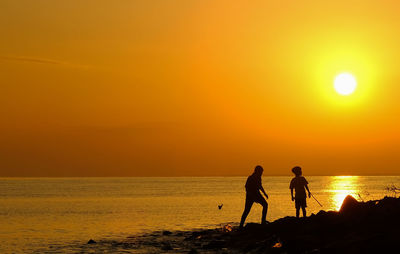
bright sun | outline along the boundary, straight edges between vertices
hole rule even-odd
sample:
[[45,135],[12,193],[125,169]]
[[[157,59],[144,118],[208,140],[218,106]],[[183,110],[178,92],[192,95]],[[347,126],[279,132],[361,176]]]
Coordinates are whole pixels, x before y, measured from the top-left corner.
[[334,87],[337,92],[342,95],[349,95],[353,93],[355,91],[357,84],[355,77],[352,74],[348,73],[341,73],[336,76],[334,82]]

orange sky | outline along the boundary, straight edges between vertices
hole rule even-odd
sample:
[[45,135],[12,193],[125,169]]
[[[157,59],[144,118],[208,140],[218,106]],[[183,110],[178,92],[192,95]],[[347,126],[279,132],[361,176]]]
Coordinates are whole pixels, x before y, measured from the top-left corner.
[[[393,1],[179,1],[40,0],[2,0],[0,4],[0,176],[119,176],[248,175],[256,164],[264,165],[266,175],[288,175],[292,166],[301,164],[306,175],[341,175],[400,174],[400,114],[398,64],[400,57],[400,3]],[[332,89],[335,75],[344,71],[352,73],[358,81],[358,89],[351,96],[340,96]]]

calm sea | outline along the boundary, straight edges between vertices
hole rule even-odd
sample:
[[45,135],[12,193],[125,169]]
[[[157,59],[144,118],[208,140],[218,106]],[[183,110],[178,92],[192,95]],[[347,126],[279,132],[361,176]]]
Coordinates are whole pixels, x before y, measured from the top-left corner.
[[[49,252],[53,249],[69,251],[62,246],[72,246],[84,244],[90,239],[118,239],[137,234],[160,230],[185,230],[199,228],[216,227],[225,223],[239,221],[244,205],[244,189],[245,177],[181,177],[177,178],[0,178],[0,253],[40,253]],[[313,176],[308,178],[310,190],[323,206],[322,208],[312,199],[308,199],[308,214],[316,213],[320,210],[337,210],[346,195],[353,194],[356,198],[365,200],[378,199],[390,194],[385,188],[391,185],[400,186],[400,177],[396,176],[379,177],[375,176]],[[291,177],[263,177],[263,185],[270,197],[268,201],[269,205],[267,220],[272,221],[283,216],[293,216],[295,212],[288,187]],[[248,222],[260,222],[261,207],[256,203],[248,218]],[[217,208],[219,204],[223,204],[222,210]]]

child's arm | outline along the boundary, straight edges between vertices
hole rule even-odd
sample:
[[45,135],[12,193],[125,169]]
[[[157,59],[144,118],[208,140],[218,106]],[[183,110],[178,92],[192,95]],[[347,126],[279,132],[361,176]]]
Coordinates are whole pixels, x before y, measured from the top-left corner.
[[308,194],[309,198],[311,198],[311,194],[307,184],[306,183],[305,187],[308,192]]
[[294,201],[293,190],[293,188],[291,188],[291,195],[292,201]]
[[265,195],[267,199],[269,198],[265,191],[263,187],[261,185],[260,189],[264,194]]

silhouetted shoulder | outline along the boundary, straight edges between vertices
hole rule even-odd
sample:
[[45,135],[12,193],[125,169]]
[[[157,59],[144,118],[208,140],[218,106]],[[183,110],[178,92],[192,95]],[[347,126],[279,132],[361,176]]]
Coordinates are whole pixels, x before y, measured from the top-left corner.
[[304,178],[306,177],[301,176],[297,176],[292,179],[290,183],[290,187],[288,188],[292,189],[296,188],[294,189],[301,188],[303,186],[307,185],[308,183],[306,179]]
[[254,175],[250,175],[247,180],[246,183],[245,187],[248,192],[254,192],[258,191],[261,187],[262,185],[261,181],[261,177],[259,177],[253,174]]
[[296,177],[293,177],[295,178],[291,178],[293,179],[291,180],[289,188],[292,189],[294,188],[295,180]]

